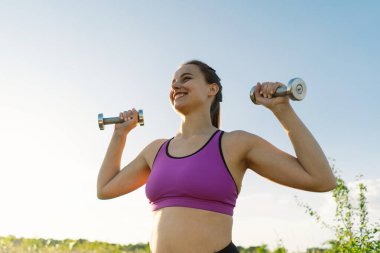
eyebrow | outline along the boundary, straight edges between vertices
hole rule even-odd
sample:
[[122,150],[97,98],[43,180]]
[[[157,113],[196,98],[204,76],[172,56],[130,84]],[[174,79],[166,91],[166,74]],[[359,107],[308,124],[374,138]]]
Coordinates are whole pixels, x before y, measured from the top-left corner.
[[[193,77],[193,74],[187,72],[182,74],[181,73],[180,78],[186,75],[192,75]],[[173,84],[175,81],[175,79],[173,79],[172,82]]]

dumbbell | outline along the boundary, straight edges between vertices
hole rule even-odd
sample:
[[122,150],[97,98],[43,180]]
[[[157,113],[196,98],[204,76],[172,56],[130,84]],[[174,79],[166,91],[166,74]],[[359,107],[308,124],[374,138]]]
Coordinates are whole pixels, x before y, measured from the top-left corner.
[[[104,125],[112,124],[116,124],[125,122],[124,119],[122,119],[119,117],[104,118],[103,115],[103,113],[99,113],[98,116],[98,123],[100,130],[104,130]],[[140,126],[144,126],[144,121],[143,110],[139,109],[141,110],[138,110],[138,122]]]
[[[282,86],[278,87],[273,95],[275,97],[285,96],[289,96],[290,99],[297,101],[303,100],[305,98],[307,89],[306,86],[305,82],[300,78],[293,78],[288,82],[287,86]],[[253,103],[257,104],[256,101],[255,96],[255,92],[256,86],[253,86],[250,92],[250,97]]]

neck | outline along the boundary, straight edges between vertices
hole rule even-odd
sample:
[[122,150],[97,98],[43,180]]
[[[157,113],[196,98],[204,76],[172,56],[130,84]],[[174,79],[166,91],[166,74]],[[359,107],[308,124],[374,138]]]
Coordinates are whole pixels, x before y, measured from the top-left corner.
[[178,135],[180,135],[185,138],[187,138],[193,135],[197,135],[206,134],[208,135],[213,133],[218,129],[212,125],[210,114],[209,112],[195,112],[188,115],[183,115],[182,118],[182,122],[179,131]]

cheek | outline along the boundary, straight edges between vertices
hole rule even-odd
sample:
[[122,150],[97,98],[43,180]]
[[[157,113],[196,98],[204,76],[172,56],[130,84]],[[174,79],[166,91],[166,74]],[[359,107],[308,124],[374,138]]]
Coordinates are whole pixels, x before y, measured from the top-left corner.
[[173,104],[174,103],[173,96],[174,91],[171,90],[169,93],[169,98],[171,103]]

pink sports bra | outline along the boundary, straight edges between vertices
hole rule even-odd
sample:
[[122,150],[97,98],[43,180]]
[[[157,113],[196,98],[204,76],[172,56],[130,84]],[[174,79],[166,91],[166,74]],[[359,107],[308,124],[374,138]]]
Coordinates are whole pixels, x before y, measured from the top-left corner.
[[153,211],[166,207],[186,207],[207,210],[225,214],[232,216],[238,194],[238,188],[225,162],[221,148],[221,141],[224,131],[217,130],[202,148],[190,155],[182,157],[174,157],[169,154],[168,149],[170,142],[173,138],[163,143],[158,152],[154,161],[151,172],[146,184],[145,192]]

